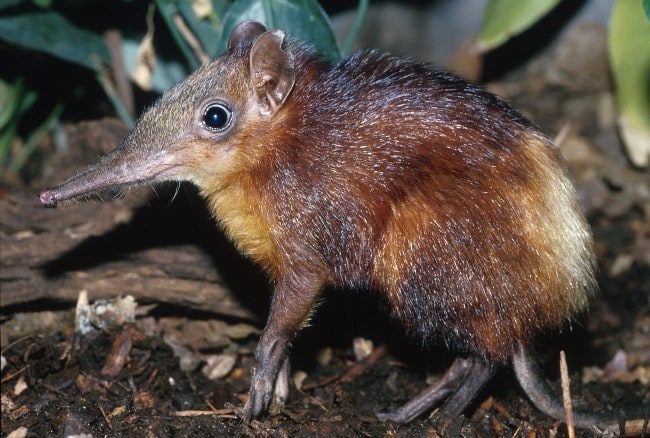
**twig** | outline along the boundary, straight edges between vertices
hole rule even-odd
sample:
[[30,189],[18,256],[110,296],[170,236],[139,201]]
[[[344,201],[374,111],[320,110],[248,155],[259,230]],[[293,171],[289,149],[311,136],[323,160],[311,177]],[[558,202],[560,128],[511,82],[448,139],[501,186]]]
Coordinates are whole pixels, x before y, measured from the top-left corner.
[[136,394],[138,391],[137,386],[136,388],[135,382],[132,376],[128,376],[127,380],[130,390],[132,394]]
[[372,353],[363,361],[356,364],[345,373],[340,379],[341,382],[346,382],[351,381],[362,374],[366,369],[371,367],[382,357],[386,354],[387,350],[386,345],[380,345],[372,351]]
[[135,111],[135,102],[133,90],[130,81],[126,74],[126,69],[122,55],[122,35],[120,31],[116,29],[110,29],[104,32],[103,39],[111,55],[112,62],[111,66],[114,82],[116,92],[130,116],[134,117]]
[[326,406],[317,399],[301,389],[297,391],[302,395],[308,398],[312,403],[321,408],[321,409],[326,412],[330,412],[329,411]]
[[568,434],[569,438],[574,438],[575,434],[573,420],[573,416],[570,392],[570,383],[565,353],[562,349],[560,352],[560,366],[561,378],[562,392],[564,408],[567,424]]
[[179,417],[191,417],[196,416],[211,415],[218,416],[221,418],[231,418],[235,419],[239,417],[233,414],[233,409],[216,409],[214,410],[193,410],[177,411],[172,414]]
[[147,385],[151,385],[156,378],[159,371],[158,367],[157,369],[156,367],[152,372],[149,378],[148,377]]
[[341,377],[341,375],[335,375],[324,378],[319,381],[309,382],[305,383],[302,387],[302,391],[306,391],[327,386],[332,383],[338,381]]
[[175,14],[173,17],[173,21],[177,28],[180,33],[183,37],[187,43],[192,49],[196,57],[201,64],[205,64],[209,62],[210,58],[203,49],[199,41],[187,25],[180,14]]
[[[217,413],[218,411],[218,410],[210,401],[206,399],[205,402],[208,405],[212,412]],[[228,410],[232,412],[232,410],[230,409]]]
[[10,348],[32,337],[36,337],[38,335],[27,335],[17,339],[9,344],[4,348],[0,351],[0,353],[4,355]]
[[98,403],[98,407],[107,424],[109,428],[109,429],[113,430],[113,429],[112,425],[107,416],[101,404],[102,403]]
[[562,127],[553,140],[555,144],[560,145],[562,145],[569,136],[570,135],[573,128],[572,124],[567,122]]
[[51,392],[55,393],[60,396],[63,397],[67,397],[67,394],[51,385],[43,382],[41,382],[40,385],[48,391]]
[[308,391],[317,388],[326,386],[336,381],[345,382],[353,380],[364,372],[364,370],[374,365],[380,358],[386,354],[387,350],[386,345],[381,345],[376,348],[373,351],[364,361],[357,363],[353,366],[343,375],[336,375],[325,378],[318,382],[309,382],[304,384],[301,391]]
[[28,365],[27,365],[13,373],[3,377],[4,378],[0,379],[0,383],[4,383],[23,373],[28,369]]
[[492,404],[492,409],[503,416],[507,418],[509,422],[514,422],[513,416],[510,413],[507,408],[506,408],[500,403],[495,400]]

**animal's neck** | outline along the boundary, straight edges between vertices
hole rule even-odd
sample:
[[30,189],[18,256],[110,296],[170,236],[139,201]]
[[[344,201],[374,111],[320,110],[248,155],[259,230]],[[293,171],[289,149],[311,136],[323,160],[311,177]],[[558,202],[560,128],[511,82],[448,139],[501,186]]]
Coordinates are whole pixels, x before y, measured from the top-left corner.
[[240,251],[271,272],[275,269],[277,259],[276,252],[271,233],[273,226],[267,200],[256,188],[250,175],[244,174],[230,178],[228,183],[214,189],[203,189],[202,193],[207,199],[212,212],[224,229],[227,235],[235,244]]

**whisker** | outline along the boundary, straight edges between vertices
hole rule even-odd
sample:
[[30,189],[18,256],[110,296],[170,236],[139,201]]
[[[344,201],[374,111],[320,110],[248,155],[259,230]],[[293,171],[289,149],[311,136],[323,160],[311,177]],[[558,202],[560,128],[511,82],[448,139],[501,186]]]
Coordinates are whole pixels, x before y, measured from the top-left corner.
[[156,197],[156,198],[160,199],[160,196],[157,190],[156,189],[154,184],[150,184],[150,186]]
[[176,187],[174,193],[168,203],[167,207],[170,207],[173,202],[176,198],[179,192],[181,185],[181,183],[177,181],[176,183]]

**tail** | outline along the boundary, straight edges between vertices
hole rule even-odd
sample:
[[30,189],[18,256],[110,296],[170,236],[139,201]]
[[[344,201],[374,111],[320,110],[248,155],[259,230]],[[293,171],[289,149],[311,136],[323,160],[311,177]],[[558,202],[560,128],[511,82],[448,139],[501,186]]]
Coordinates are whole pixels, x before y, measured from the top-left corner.
[[[551,417],[567,421],[563,405],[558,396],[545,378],[538,364],[525,347],[520,345],[518,351],[513,355],[512,364],[517,378],[522,388],[534,405],[542,412]],[[605,436],[626,436],[648,433],[650,430],[647,419],[625,421],[604,416],[597,416],[591,413],[574,409],[572,414],[575,427],[594,431]]]

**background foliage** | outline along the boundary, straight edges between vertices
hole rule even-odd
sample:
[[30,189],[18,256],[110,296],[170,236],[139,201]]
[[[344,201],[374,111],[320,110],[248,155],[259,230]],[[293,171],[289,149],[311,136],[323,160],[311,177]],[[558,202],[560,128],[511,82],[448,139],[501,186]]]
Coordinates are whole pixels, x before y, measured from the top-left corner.
[[[346,39],[339,47],[327,15],[317,0],[154,0],[150,3],[116,0],[103,5],[123,10],[118,20],[101,16],[102,3],[79,0],[4,0],[0,5],[0,42],[18,50],[38,53],[69,63],[69,75],[81,75],[79,68],[93,77],[119,117],[129,126],[138,112],[130,97],[121,90],[117,78],[126,76],[138,85],[137,92],[157,95],[224,50],[230,32],[238,22],[249,19],[259,20],[270,28],[282,28],[292,35],[311,42],[330,57],[336,59],[347,53],[363,21],[369,1],[361,0],[356,22]],[[647,166],[650,142],[650,0],[617,0],[610,28],[610,54],[621,114],[621,129],[632,161],[638,166]],[[31,72],[17,73],[0,73],[0,166],[17,174],[27,161],[40,137],[53,127],[62,113],[64,102],[51,103],[45,108],[39,103],[52,85],[45,80],[36,82],[24,79]],[[477,48],[483,52],[493,50],[533,26],[563,0],[489,0],[483,12],[483,22],[478,34]],[[109,27],[119,30],[119,47],[108,47],[106,31]]]

